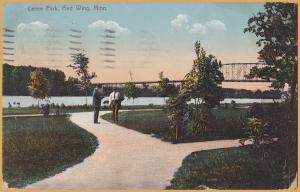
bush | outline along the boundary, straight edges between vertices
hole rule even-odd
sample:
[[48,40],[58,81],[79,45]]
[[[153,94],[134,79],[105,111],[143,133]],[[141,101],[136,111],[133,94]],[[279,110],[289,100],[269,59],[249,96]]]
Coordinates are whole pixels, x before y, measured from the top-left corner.
[[243,128],[245,127],[245,117],[241,115],[238,119],[233,117],[223,118],[225,119],[217,119],[216,124],[217,124],[216,129],[216,136],[226,136],[229,138],[240,138],[243,136],[244,132]]
[[247,117],[248,116],[250,118],[263,118],[264,116],[264,110],[262,104],[257,103],[253,103],[250,107],[248,113]]
[[176,141],[183,137],[184,133],[183,132],[186,126],[186,124],[188,117],[186,116],[187,114],[187,106],[186,102],[184,98],[180,96],[176,97],[172,97],[167,101],[168,115],[168,120],[170,127],[171,135],[171,139]]
[[229,104],[228,103],[224,103],[224,108],[227,109],[228,109]]
[[236,107],[236,103],[233,99],[231,102],[231,104],[233,109],[237,108]]
[[215,135],[216,129],[216,120],[215,116],[211,113],[211,109],[204,105],[202,105],[201,109],[196,109],[194,116],[193,135],[196,136],[211,136]]
[[255,145],[268,144],[272,140],[269,133],[270,131],[270,123],[261,119],[255,118],[248,118],[245,129],[246,129],[245,135],[246,133],[247,138],[252,139]]
[[44,104],[46,105],[42,105],[42,109],[43,113],[44,116],[48,116],[50,111],[50,105],[48,104]]
[[265,114],[265,119],[270,122],[270,126],[272,127],[272,133],[274,137],[277,137],[281,139],[292,139],[294,140],[297,136],[297,112],[291,110],[288,106],[289,105],[282,105],[275,108],[275,106],[273,111]]

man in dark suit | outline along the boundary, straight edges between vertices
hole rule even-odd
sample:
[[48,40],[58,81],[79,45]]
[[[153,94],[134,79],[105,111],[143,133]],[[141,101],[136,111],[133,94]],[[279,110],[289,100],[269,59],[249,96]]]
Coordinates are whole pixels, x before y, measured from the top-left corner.
[[104,96],[104,92],[101,84],[97,84],[97,85],[93,91],[93,99],[94,115],[94,124],[99,123],[98,120],[99,112],[101,104],[101,101]]

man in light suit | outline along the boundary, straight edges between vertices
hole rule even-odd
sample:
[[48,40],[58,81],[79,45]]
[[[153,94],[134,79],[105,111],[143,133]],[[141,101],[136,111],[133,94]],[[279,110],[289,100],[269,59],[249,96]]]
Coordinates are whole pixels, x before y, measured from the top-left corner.
[[117,90],[114,86],[113,91],[109,96],[109,100],[110,106],[112,110],[112,119],[114,123],[118,123],[118,112],[121,106],[122,96]]
[[99,123],[98,120],[99,113],[101,105],[101,101],[104,97],[104,92],[101,84],[97,84],[97,85],[93,91],[93,99],[94,115],[94,123],[97,124]]

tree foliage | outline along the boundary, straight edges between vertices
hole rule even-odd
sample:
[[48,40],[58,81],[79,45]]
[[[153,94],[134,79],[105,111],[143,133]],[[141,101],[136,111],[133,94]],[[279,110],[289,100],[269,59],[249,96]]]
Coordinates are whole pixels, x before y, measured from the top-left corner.
[[[16,66],[5,64],[3,64],[3,94],[6,95],[19,95],[23,96],[30,95],[30,90],[26,88],[31,82],[30,73],[38,69],[39,70],[43,73],[48,81],[49,93],[49,95],[54,96],[59,96],[70,95],[67,91],[67,86],[65,82],[65,75],[63,71],[46,68],[42,67],[43,68],[39,68],[31,66]],[[67,85],[70,86],[74,86],[72,85]]]
[[132,98],[133,100],[138,97],[140,93],[140,89],[137,87],[136,86],[133,82],[128,82],[125,84],[124,91],[125,96],[129,97],[127,98]]
[[185,105],[188,100],[195,99],[195,105],[194,109],[190,111],[190,113],[188,117],[193,119],[193,134],[196,136],[203,136],[206,134],[210,134],[212,135],[215,131],[215,118],[210,109],[219,104],[222,97],[222,89],[220,85],[224,79],[222,72],[220,71],[221,63],[215,57],[211,55],[207,55],[203,48],[202,48],[199,40],[195,44],[196,59],[195,59],[191,70],[184,78],[185,82],[182,87],[177,98],[173,98],[168,102],[169,114],[169,125],[175,127],[177,131],[177,128],[173,125],[183,120],[182,114],[188,114],[184,112],[183,102]]
[[48,97],[48,81],[43,73],[39,70],[36,70],[32,72],[30,76],[31,78],[31,83],[28,87],[31,93],[31,96],[37,99],[43,99],[46,97]]
[[87,103],[87,98],[88,88],[90,87],[91,83],[91,79],[92,79],[98,76],[94,73],[94,72],[90,74],[88,70],[89,59],[82,53],[77,53],[79,54],[72,55],[73,60],[73,64],[68,65],[68,67],[70,67],[74,70],[77,75],[78,76],[81,88],[81,89],[85,90],[86,94],[86,105]]
[[174,86],[176,85],[171,84],[169,78],[165,77],[162,71],[161,73],[160,71],[159,76],[159,85],[154,87],[154,93],[155,91],[157,95],[163,97],[167,97],[175,95],[178,93],[178,89]]
[[254,33],[259,39],[256,44],[262,49],[258,52],[259,56],[258,59],[266,64],[266,66],[261,68],[255,67],[251,69],[250,74],[246,77],[251,78],[257,77],[268,80],[273,79],[277,81],[272,83],[272,87],[279,89],[283,89],[286,83],[290,86],[291,92],[291,102],[294,103],[297,85],[297,46],[298,48],[297,39],[297,4],[289,3],[273,3],[269,2],[264,5],[265,11],[263,12],[259,12],[248,20],[248,27],[244,29],[244,32]]
[[194,119],[193,126],[193,135],[198,136],[203,136],[208,135],[212,136],[216,131],[216,119],[214,115],[212,113],[210,109],[206,105],[202,105],[201,109],[199,110],[194,110],[194,114],[193,115]]
[[78,77],[80,81],[81,88],[85,90],[91,85],[91,79],[92,79],[98,76],[94,73],[94,72],[90,74],[88,70],[88,66],[89,60],[83,53],[77,53],[79,54],[72,55],[73,61],[74,63],[67,66],[70,67],[74,70]]
[[183,138],[183,133],[185,128],[187,124],[188,116],[187,117],[188,111],[188,106],[184,95],[180,95],[176,97],[172,97],[167,101],[168,113],[168,120],[170,127],[171,139],[176,141]]
[[190,99],[196,99],[196,105],[199,104],[201,98],[201,102],[208,107],[211,108],[219,104],[222,97],[222,89],[220,85],[224,79],[222,72],[220,70],[221,66],[221,62],[219,61],[211,54],[207,55],[205,51],[201,46],[200,41],[195,42],[195,48],[196,58],[193,64],[192,69],[185,77],[185,82],[181,91],[181,92],[185,92],[189,94]]

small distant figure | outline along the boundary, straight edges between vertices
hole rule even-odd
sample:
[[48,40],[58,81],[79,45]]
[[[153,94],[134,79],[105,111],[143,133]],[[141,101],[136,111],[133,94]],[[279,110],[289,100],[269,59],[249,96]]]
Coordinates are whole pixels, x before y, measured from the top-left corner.
[[45,116],[49,116],[50,110],[50,106],[47,102],[45,105],[42,105],[43,115]]
[[8,103],[8,107],[11,108],[12,108],[12,105],[9,101]]
[[122,100],[121,95],[117,90],[114,86],[113,91],[109,96],[109,100],[110,106],[112,110],[112,119],[114,123],[118,123],[118,112],[121,106],[121,102]]
[[231,104],[233,109],[237,108],[236,107],[236,103],[233,99],[231,102]]
[[98,120],[99,113],[101,105],[101,101],[104,97],[104,92],[101,84],[97,84],[97,85],[93,91],[93,99],[94,115],[94,122],[95,124],[99,123]]

